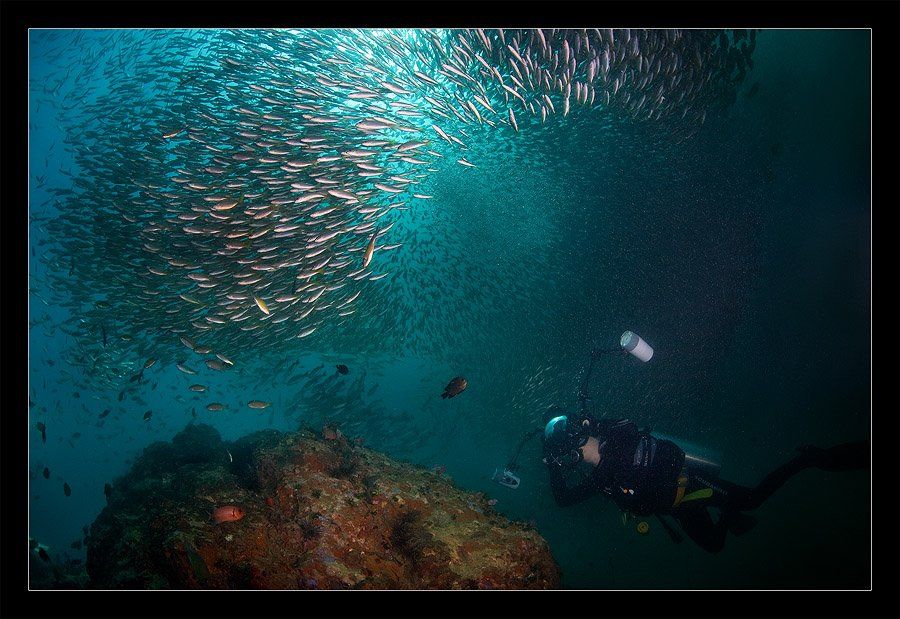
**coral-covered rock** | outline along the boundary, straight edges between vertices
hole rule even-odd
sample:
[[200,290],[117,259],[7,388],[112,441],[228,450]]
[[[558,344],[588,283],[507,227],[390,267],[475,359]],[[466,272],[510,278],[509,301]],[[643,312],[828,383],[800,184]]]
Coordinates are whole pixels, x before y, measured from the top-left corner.
[[508,520],[491,509],[485,496],[460,490],[441,474],[395,461],[332,432],[325,438],[309,430],[286,434],[268,429],[226,444],[210,426],[190,425],[169,443],[150,445],[128,474],[115,482],[109,504],[92,524],[86,564],[93,588],[393,588],[556,588],[560,573],[544,539],[527,525]]

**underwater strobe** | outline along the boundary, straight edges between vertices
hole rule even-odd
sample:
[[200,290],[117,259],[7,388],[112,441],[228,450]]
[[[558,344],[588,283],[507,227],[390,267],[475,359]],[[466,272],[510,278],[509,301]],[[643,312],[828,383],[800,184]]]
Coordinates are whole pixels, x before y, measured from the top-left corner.
[[621,347],[627,352],[644,362],[650,361],[654,353],[654,349],[639,336],[631,331],[626,331],[621,335],[620,343]]

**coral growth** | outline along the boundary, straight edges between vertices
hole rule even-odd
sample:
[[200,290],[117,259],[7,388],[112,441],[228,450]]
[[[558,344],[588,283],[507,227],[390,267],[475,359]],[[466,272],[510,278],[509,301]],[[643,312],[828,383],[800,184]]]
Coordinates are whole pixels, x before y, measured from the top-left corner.
[[[157,443],[148,447],[129,473],[115,482],[111,501],[92,525],[87,560],[91,588],[393,588],[557,588],[560,574],[545,542],[531,527],[506,519],[489,508],[485,496],[469,493],[453,485],[447,476],[396,461],[340,436],[327,438],[306,429],[297,433],[257,432],[232,443],[223,442],[214,428],[191,424],[169,443]],[[223,505],[239,507],[243,517],[217,524],[211,514]]]

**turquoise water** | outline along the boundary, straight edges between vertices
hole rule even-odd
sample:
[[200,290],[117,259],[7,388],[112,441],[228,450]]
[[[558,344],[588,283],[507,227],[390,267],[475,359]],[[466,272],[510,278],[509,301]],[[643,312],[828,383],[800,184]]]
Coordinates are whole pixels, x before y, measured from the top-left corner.
[[[48,546],[55,560],[84,557],[70,546],[104,506],[103,484],[122,474],[145,445],[170,438],[195,417],[216,427],[227,440],[267,426],[287,430],[334,420],[371,447],[428,467],[442,464],[459,485],[497,497],[497,509],[513,518],[536,521],[562,568],[564,586],[576,588],[853,588],[869,582],[869,474],[804,471],[756,511],[760,525],[712,557],[687,541],[676,546],[652,519],[650,535],[640,536],[602,496],[565,510],[554,505],[536,442],[522,450],[519,490],[507,490],[489,479],[551,403],[571,408],[592,346],[614,347],[626,328],[641,334],[657,351],[650,364],[619,356],[601,361],[590,383],[598,413],[630,419],[721,453],[723,478],[752,485],[804,443],[827,445],[869,436],[869,40],[867,31],[760,31],[752,63],[731,106],[712,108],[692,135],[673,121],[633,122],[616,108],[578,109],[518,127],[465,124],[465,152],[429,133],[436,156],[414,191],[429,196],[385,217],[396,223],[379,243],[403,245],[375,252],[372,264],[385,278],[363,281],[354,315],[326,320],[309,337],[282,339],[271,322],[257,333],[195,337],[236,361],[232,370],[215,373],[164,329],[166,307],[141,298],[142,290],[163,285],[146,275],[146,253],[122,219],[108,215],[140,198],[139,186],[194,162],[205,149],[162,143],[158,130],[195,113],[200,90],[181,100],[166,95],[181,90],[153,73],[246,88],[241,72],[210,75],[190,69],[216,46],[214,30],[189,35],[194,54],[161,55],[175,34],[31,31],[31,237],[30,423],[45,422],[48,442],[30,432],[30,535]],[[449,378],[465,375],[470,387],[451,401],[438,397]],[[148,357],[158,358],[139,385],[128,381]],[[264,411],[247,408],[250,398],[272,402]],[[350,375],[334,376],[335,363],[348,364]],[[183,361],[199,375],[187,376],[174,366]],[[204,409],[213,400],[228,406],[222,413]],[[210,387],[203,395],[186,389],[193,382]],[[363,236],[351,256],[359,261],[367,238]],[[218,105],[214,93],[202,105]],[[458,165],[461,156],[478,167]]]

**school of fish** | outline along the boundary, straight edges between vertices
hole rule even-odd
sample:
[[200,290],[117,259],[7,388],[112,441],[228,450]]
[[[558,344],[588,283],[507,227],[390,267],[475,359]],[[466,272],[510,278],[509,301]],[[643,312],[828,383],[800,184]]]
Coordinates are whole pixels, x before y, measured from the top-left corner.
[[[405,260],[398,249],[427,252],[408,218],[442,208],[424,188],[449,164],[463,171],[479,166],[477,143],[498,132],[507,140],[538,139],[545,124],[577,121],[582,114],[603,114],[618,122],[658,123],[681,140],[698,129],[714,106],[727,105],[751,64],[756,31],[586,29],[588,30],[281,30],[103,31],[104,42],[77,67],[60,65],[56,81],[31,86],[34,105],[54,105],[73,163],[70,186],[52,189],[54,216],[34,207],[30,219],[50,239],[39,251],[49,274],[31,287],[37,302],[68,307],[73,318],[61,327],[74,341],[69,362],[84,369],[84,380],[119,389],[160,360],[192,376],[199,368],[226,372],[260,352],[339,342],[355,319],[380,325],[383,334],[398,326],[414,343],[435,336],[392,303],[393,278],[403,280]],[[71,71],[105,76],[105,89],[59,91],[61,83],[80,83]],[[50,64],[79,44],[80,38],[60,34],[44,60]],[[266,400],[250,400],[248,408],[267,408]]]

